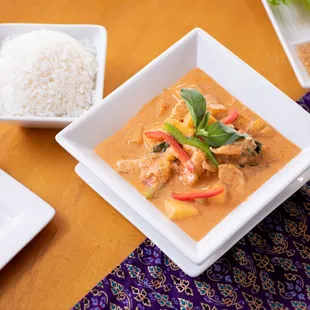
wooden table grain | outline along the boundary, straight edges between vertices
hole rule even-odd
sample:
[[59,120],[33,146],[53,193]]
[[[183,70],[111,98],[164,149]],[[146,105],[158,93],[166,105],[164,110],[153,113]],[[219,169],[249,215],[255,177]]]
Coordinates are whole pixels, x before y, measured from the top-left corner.
[[[52,222],[11,261],[0,273],[0,310],[28,309],[32,310],[67,309],[71,307],[101,279],[106,275],[146,238],[134,227],[78,178],[74,171],[77,162],[54,141],[57,130],[24,129],[9,125],[0,124],[0,167],[41,197],[56,209],[56,215]],[[210,0],[73,0],[13,0],[1,2],[0,22],[80,23],[102,24],[108,29],[108,48],[105,81],[105,95],[111,92],[194,27],[200,27],[204,29],[292,98],[296,99],[305,92],[298,83],[260,1],[256,0],[232,0],[228,1]]]

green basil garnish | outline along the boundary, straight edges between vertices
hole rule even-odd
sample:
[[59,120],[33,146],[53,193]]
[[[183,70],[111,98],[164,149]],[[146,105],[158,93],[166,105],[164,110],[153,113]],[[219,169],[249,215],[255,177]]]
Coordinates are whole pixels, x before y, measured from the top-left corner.
[[195,128],[198,128],[199,125],[203,119],[205,115],[206,111],[206,101],[202,94],[198,91],[195,89],[181,89],[180,94],[181,96],[188,108],[194,123]]
[[204,116],[202,120],[198,126],[196,131],[198,132],[202,130],[206,130],[207,129],[207,125],[209,120],[209,112],[207,112]]
[[199,138],[195,137],[185,137],[179,130],[169,123],[165,123],[163,128],[166,131],[171,135],[172,135],[175,140],[180,144],[193,146],[198,148],[204,152],[215,167],[218,167],[219,164],[214,156],[214,154],[210,151],[209,146],[208,144],[200,140]]
[[231,144],[235,141],[241,138],[244,138],[248,136],[247,134],[242,134],[235,130],[235,129],[220,122],[216,122],[207,127],[207,130],[201,130],[197,132],[197,136],[198,135],[202,136],[205,141],[210,145],[214,147],[218,147]]
[[263,146],[263,144],[256,140],[255,139],[255,144],[258,146],[255,148],[255,152],[258,154],[260,154],[261,150]]
[[152,152],[153,153],[164,153],[170,145],[166,142],[162,142],[157,145],[153,147]]

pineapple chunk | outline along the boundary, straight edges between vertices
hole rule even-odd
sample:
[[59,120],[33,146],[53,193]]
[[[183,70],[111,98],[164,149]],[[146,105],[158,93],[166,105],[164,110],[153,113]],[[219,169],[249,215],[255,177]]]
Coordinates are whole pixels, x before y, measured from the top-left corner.
[[193,136],[195,134],[195,130],[193,128],[189,128],[184,125],[184,124],[179,121],[175,119],[171,119],[167,121],[179,130],[183,135],[188,136]]
[[214,116],[210,115],[209,116],[208,125],[210,125],[216,122],[217,122],[217,121]]
[[[188,112],[188,113],[185,117],[183,122],[183,126],[184,124],[185,126],[190,128],[194,128],[194,124],[190,114],[190,112]],[[213,115],[212,117],[211,113],[209,116],[208,125],[210,125],[216,122],[217,122],[217,121]]]
[[261,119],[256,119],[249,127],[249,133],[253,135],[257,135],[266,127],[266,123]]
[[220,103],[218,101],[214,96],[209,94],[205,94],[204,97],[206,101],[207,106],[210,104],[216,104]]
[[252,122],[252,120],[248,117],[242,114],[240,114],[236,120],[232,123],[238,130],[242,130],[246,132],[248,131],[248,129]]
[[191,116],[190,112],[188,112],[185,117],[183,121],[183,123],[186,127],[190,128],[194,128],[194,123]]
[[173,220],[180,219],[184,219],[190,217],[199,215],[199,211],[192,205],[188,203],[183,202],[169,198],[169,199],[165,201],[165,212],[168,217]]
[[225,117],[227,114],[227,109],[224,105],[220,104],[208,104],[207,107],[209,112],[215,117],[220,119],[221,118]]
[[265,137],[272,137],[274,134],[273,129],[272,131],[271,127],[268,126],[266,127],[265,128],[261,130],[260,135],[260,136]]
[[208,197],[208,201],[212,204],[224,204],[226,202],[227,198],[227,189],[225,185],[219,181],[219,182],[216,183],[211,187],[215,188],[220,187],[224,187],[224,192],[216,196],[209,198]]

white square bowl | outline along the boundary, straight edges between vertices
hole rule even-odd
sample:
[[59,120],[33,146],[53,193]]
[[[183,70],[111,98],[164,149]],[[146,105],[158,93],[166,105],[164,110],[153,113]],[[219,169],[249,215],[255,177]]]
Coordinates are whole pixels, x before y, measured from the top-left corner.
[[[130,220],[130,217],[125,215],[129,208],[141,217],[142,221],[131,221],[161,248],[168,248],[162,243],[164,239],[189,261],[205,269],[228,250],[239,239],[277,206],[269,204],[299,178],[299,186],[307,181],[310,164],[310,116],[293,101],[232,53],[201,29],[194,29],[112,93],[99,104],[61,132],[56,137],[57,141],[70,153],[96,176],[118,199],[110,203]],[[301,148],[302,152],[254,193],[248,199],[229,214],[200,241],[195,241],[169,219],[106,163],[94,152],[94,148],[102,141],[113,134],[122,127],[151,99],[176,82],[190,70],[196,67],[202,69],[234,96],[272,125],[282,134]],[[116,204],[122,202],[122,207]],[[195,275],[196,271],[189,274]]]
[[[19,36],[25,33],[38,30],[46,29],[63,32],[78,40],[85,40],[96,51],[97,63],[97,71],[94,101],[94,104],[100,102],[103,96],[104,84],[104,75],[106,58],[107,40],[107,33],[105,28],[99,25],[75,24],[39,24],[17,23],[10,23],[6,24],[0,24],[0,42],[4,40],[5,38]],[[64,128],[78,118],[76,117],[50,117],[28,116],[0,116],[0,122],[5,122],[13,124],[17,124],[23,127],[44,128]]]

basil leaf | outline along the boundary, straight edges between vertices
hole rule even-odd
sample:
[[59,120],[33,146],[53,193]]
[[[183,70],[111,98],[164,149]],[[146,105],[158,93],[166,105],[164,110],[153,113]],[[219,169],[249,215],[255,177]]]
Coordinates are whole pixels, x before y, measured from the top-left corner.
[[204,117],[204,116],[206,112],[206,101],[202,94],[198,91],[195,89],[181,89],[180,94],[181,96],[188,108],[194,123],[195,128],[198,128],[198,126]]
[[220,122],[216,122],[207,127],[207,131],[203,130],[201,130],[196,134],[203,136],[204,140],[210,145],[214,147],[218,147],[231,144],[235,141],[241,138],[244,138],[248,136],[247,134],[242,134],[237,131],[233,128],[226,125]]
[[207,130],[207,126],[209,119],[209,112],[207,112],[204,116],[202,120],[199,124],[197,130],[198,131],[203,130]]
[[157,145],[153,147],[152,152],[153,153],[160,153],[160,152],[164,153],[170,145],[166,142],[162,142]]
[[255,153],[256,151],[258,155],[261,151],[263,144],[256,140],[255,139],[255,143],[257,146],[255,149]]
[[292,1],[290,0],[268,0],[268,1],[271,5],[275,5],[276,6],[282,3],[288,5],[286,4],[290,4],[288,3]]
[[175,140],[180,144],[193,146],[198,148],[204,152],[215,167],[219,167],[219,164],[214,156],[214,154],[210,151],[209,146],[208,144],[200,140],[199,138],[195,137],[186,137],[176,128],[172,125],[168,123],[165,123],[163,128],[166,131],[171,135],[172,135]]

